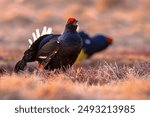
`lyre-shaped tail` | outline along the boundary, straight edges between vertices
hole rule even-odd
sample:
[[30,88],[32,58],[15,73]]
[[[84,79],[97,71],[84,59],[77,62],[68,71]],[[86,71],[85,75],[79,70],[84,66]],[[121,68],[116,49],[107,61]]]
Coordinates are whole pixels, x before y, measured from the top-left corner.
[[41,30],[42,33],[40,35],[40,29],[36,29],[35,32],[32,33],[33,41],[32,39],[28,39],[29,44],[29,48],[33,43],[35,41],[41,36],[48,34],[52,34],[52,28],[51,27],[47,28],[48,27],[44,26],[42,32]]

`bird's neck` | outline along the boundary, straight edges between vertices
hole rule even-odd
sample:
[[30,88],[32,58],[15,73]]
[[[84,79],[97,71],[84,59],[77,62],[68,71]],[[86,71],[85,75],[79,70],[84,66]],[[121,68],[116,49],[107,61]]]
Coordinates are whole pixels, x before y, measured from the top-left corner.
[[78,31],[66,28],[64,31],[64,33],[76,33]]
[[66,24],[65,29],[65,31],[71,31],[74,32],[72,31],[76,32],[77,26],[75,26],[70,24]]

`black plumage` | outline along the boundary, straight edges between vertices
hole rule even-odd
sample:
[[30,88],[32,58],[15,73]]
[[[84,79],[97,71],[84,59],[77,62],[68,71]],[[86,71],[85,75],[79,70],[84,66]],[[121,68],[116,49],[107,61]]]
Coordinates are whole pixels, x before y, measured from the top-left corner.
[[84,52],[87,56],[88,58],[92,56],[94,54],[98,52],[100,52],[104,50],[110,46],[111,44],[112,46],[113,39],[110,37],[108,37],[104,35],[98,34],[92,37],[91,37],[86,33],[82,31],[80,32],[79,33],[79,34],[81,37],[83,41],[83,46],[82,48]]
[[[23,57],[21,61],[29,62],[38,61],[40,65],[42,68],[50,70],[58,69],[63,68],[65,69],[66,68],[73,65],[78,56],[79,52],[80,53],[82,45],[82,40],[76,30],[78,25],[77,24],[78,21],[74,18],[69,18],[65,27],[65,29],[62,35],[56,34],[45,35],[36,40],[26,52],[25,52]],[[17,71],[22,70],[25,68],[20,68],[20,66],[22,67],[20,60],[19,62],[15,67],[15,72],[19,72]]]

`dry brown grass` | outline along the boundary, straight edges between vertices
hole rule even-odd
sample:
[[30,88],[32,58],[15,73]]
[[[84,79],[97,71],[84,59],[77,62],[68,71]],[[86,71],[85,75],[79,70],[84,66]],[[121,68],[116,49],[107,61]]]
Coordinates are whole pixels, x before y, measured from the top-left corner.
[[65,72],[61,71],[56,71],[50,72],[46,71],[41,73],[35,70],[32,74],[27,72],[18,75],[14,74],[5,74],[0,77],[0,99],[150,99],[150,63],[148,62],[140,63],[129,66],[127,65],[117,65],[117,63],[111,63],[103,62],[93,68],[82,65],[82,67],[77,66],[69,69]]
[[[149,46],[150,40],[149,29],[150,31],[150,20],[149,13],[150,7],[149,0],[136,0],[136,2],[131,0],[68,0],[45,0],[0,0],[0,12],[1,16],[0,21],[0,90],[0,99],[150,99],[150,65],[149,61],[150,50]],[[35,70],[35,66],[30,65],[30,72],[27,72],[17,75],[13,73],[13,69],[16,62],[22,57],[23,53],[28,47],[27,39],[31,37],[31,33],[37,28],[42,29],[44,25],[53,27],[53,33],[61,33],[64,28],[65,22],[68,17],[76,17],[79,21],[80,29],[88,32],[89,34],[94,35],[98,33],[104,34],[114,38],[114,44],[106,51],[95,55],[90,59],[77,64],[65,72],[60,71],[45,73],[39,73]]]

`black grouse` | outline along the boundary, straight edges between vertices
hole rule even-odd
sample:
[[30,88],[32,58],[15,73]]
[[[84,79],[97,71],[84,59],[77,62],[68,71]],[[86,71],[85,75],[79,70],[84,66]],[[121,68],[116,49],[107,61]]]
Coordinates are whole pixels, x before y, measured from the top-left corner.
[[111,44],[112,46],[113,39],[110,37],[103,35],[99,34],[92,37],[91,37],[86,33],[82,31],[80,32],[79,33],[79,34],[81,37],[83,41],[82,51],[80,53],[78,57],[78,61],[83,60],[87,58],[89,58],[94,54],[98,52],[100,52],[104,50],[110,46]]
[[27,62],[31,62],[38,61],[39,63],[40,68],[49,70],[60,69],[62,68],[65,69],[68,67],[72,66],[76,60],[81,50],[82,46],[82,40],[80,36],[77,32],[76,30],[78,26],[77,22],[79,22],[74,18],[69,18],[65,27],[65,29],[62,35],[58,34],[54,34],[44,35],[40,37],[33,43],[29,49],[25,51],[23,58],[18,62],[17,63],[15,67],[15,72],[23,71],[25,67]]

